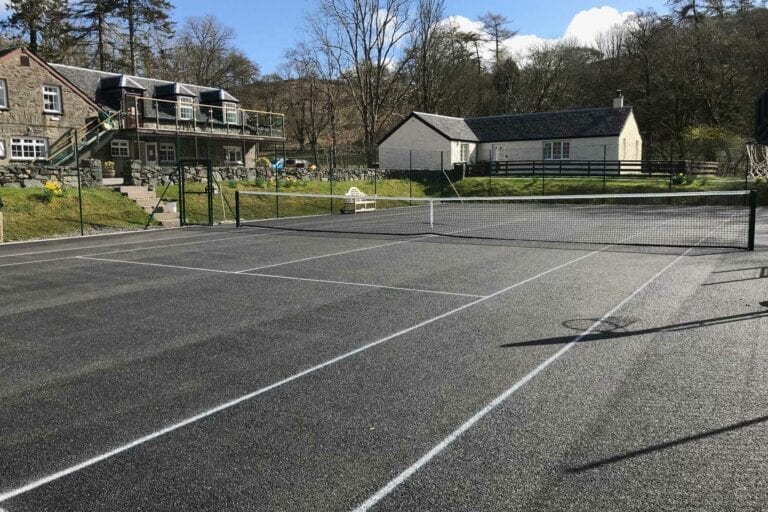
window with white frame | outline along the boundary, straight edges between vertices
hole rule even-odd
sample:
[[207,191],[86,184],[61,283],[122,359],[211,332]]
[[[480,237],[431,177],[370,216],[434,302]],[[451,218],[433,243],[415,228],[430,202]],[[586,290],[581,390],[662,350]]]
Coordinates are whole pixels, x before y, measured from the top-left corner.
[[125,158],[129,157],[129,142],[126,140],[122,140],[116,139],[111,142],[111,156],[114,158]]
[[159,143],[159,158],[161,162],[176,162],[176,149],[174,144],[170,143]]
[[570,141],[546,141],[543,146],[543,160],[568,160],[570,157]]
[[59,86],[43,85],[43,110],[47,113],[62,113],[61,93],[61,89]]
[[242,164],[242,148],[238,146],[224,146],[225,162],[231,165],[238,164]]
[[0,158],[6,158],[6,144],[5,140],[0,140]]
[[238,124],[237,106],[235,103],[229,102],[225,102],[223,105],[225,114],[224,119],[227,124]]
[[4,79],[0,79],[0,108],[7,109],[9,105],[8,100],[7,81]]
[[47,142],[45,138],[31,137],[15,137],[11,139],[11,158],[15,160],[30,160],[45,159],[47,152]]
[[469,156],[469,144],[461,144],[460,147],[460,161],[465,163],[468,162]]
[[192,120],[194,111],[193,104],[193,98],[182,96],[177,97],[177,107],[178,105],[177,113],[178,119],[183,120]]

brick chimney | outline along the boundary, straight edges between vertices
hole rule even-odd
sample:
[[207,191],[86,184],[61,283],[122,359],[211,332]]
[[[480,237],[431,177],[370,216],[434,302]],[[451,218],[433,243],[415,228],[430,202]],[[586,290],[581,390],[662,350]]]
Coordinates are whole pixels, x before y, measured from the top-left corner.
[[624,106],[624,98],[621,90],[617,90],[617,92],[616,96],[613,100],[613,107],[617,109],[623,108]]

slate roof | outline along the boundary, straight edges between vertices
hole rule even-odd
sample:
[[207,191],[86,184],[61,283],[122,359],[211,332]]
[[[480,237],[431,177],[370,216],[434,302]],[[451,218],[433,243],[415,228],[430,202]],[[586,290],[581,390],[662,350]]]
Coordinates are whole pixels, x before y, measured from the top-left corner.
[[[624,127],[628,117],[632,111],[632,107],[614,108],[609,107],[566,111],[492,116],[469,118],[461,118],[416,112],[412,112],[411,116],[417,118],[450,140],[477,142],[491,142],[581,138],[618,136]],[[380,140],[384,140],[400,126],[399,125]]]
[[[228,93],[217,88],[188,84],[177,83],[169,81],[101,71],[59,64],[51,64],[49,65],[92,98],[96,100],[99,89],[118,82],[129,84],[133,88],[142,88],[154,96],[164,96],[171,90],[177,90],[181,94],[186,94],[199,97],[204,94],[207,98],[214,97],[224,97],[233,99],[226,101],[238,101]],[[161,94],[155,94],[158,89]]]

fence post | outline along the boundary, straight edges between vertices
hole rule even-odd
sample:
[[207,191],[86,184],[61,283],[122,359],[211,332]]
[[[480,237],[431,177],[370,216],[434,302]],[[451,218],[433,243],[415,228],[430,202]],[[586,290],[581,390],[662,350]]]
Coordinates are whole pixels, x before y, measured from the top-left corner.
[[77,174],[78,194],[79,212],[79,216],[80,230],[81,236],[84,236],[83,205],[82,196],[82,191],[81,172],[79,162],[78,137],[76,129],[74,132],[74,155]]
[[241,219],[240,198],[240,194],[239,190],[235,190],[235,206],[236,228],[240,228],[241,226]]
[[[279,169],[275,168],[275,192],[279,194]],[[275,197],[275,218],[279,218],[279,197],[277,194]],[[283,163],[285,160],[284,158]]]
[[752,189],[749,194],[749,210],[750,208],[749,217],[748,240],[747,250],[754,251],[755,239],[756,210],[757,202],[757,189]]
[[[334,192],[333,187],[333,170],[329,168],[329,185],[330,195],[332,196]],[[333,197],[329,198],[330,204],[330,208],[329,212],[332,216],[333,212]]]

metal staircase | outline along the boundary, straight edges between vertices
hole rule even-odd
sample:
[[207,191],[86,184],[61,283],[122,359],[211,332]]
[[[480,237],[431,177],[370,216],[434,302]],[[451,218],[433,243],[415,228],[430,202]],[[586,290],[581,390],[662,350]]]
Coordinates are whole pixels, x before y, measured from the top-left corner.
[[110,132],[118,128],[119,111],[105,117],[101,115],[90,120],[82,126],[76,129],[71,129],[54,142],[48,149],[48,159],[51,164],[59,166],[73,162],[76,155],[80,156],[89,150],[96,149],[103,142],[109,140]]

